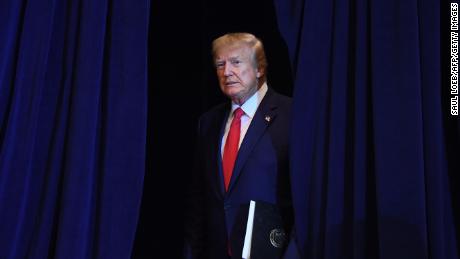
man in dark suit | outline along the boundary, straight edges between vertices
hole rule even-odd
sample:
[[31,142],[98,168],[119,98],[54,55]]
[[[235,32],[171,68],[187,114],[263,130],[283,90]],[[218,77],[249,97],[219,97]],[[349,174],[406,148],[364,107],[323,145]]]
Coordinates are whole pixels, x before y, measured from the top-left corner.
[[213,40],[213,54],[217,75],[222,92],[229,98],[230,102],[219,105],[202,115],[199,121],[196,157],[196,164],[188,190],[187,205],[186,233],[189,252],[194,259],[214,259],[241,258],[241,248],[236,249],[230,241],[235,229],[246,223],[239,220],[243,208],[243,214],[247,214],[247,206],[251,200],[262,201],[277,205],[282,217],[284,227],[289,238],[293,226],[289,173],[288,148],[291,99],[277,93],[268,87],[266,80],[266,69],[267,65],[262,42],[250,33],[230,33]]

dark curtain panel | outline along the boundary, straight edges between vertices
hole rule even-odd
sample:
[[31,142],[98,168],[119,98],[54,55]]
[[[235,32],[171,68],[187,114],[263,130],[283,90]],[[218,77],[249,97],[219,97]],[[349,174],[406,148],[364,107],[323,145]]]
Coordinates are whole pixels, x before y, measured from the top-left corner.
[[349,0],[345,1],[327,0],[280,0],[276,3],[280,29],[288,46],[295,76],[293,125],[292,130],[292,174],[297,234],[303,258],[352,258],[413,259],[434,258],[439,259],[458,258],[454,218],[453,199],[450,183],[454,168],[446,143],[458,143],[458,131],[445,129],[445,120],[458,120],[445,114],[443,94],[442,74],[441,45],[442,32],[441,15],[441,2],[437,0],[400,1],[396,0]]
[[0,258],[130,258],[137,221],[143,182],[145,158],[147,98],[147,36],[149,1],[108,0],[44,1],[11,0],[0,1]]

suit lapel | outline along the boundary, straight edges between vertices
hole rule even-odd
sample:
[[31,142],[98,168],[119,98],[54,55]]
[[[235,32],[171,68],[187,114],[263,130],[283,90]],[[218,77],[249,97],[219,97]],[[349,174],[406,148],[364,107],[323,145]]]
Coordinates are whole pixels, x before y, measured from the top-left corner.
[[276,116],[276,106],[273,102],[273,92],[269,89],[266,94],[264,98],[260,104],[248,129],[239,150],[230,182],[229,187],[227,194],[231,192],[238,179],[244,165],[258,141],[262,137],[270,123],[272,123]]

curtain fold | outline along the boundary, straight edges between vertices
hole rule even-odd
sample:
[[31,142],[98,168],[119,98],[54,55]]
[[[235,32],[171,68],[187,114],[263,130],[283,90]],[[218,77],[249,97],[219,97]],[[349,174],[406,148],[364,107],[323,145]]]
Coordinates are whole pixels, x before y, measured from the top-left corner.
[[442,95],[440,2],[435,0],[404,1],[326,0],[275,1],[280,30],[288,46],[295,75],[294,103],[291,142],[291,174],[298,241],[303,258],[458,258],[457,245],[447,163]]
[[0,258],[129,258],[136,229],[143,183],[145,156],[147,104],[147,49],[149,1],[106,0],[102,1],[81,0],[77,1],[24,1],[3,1],[0,5],[0,220]]

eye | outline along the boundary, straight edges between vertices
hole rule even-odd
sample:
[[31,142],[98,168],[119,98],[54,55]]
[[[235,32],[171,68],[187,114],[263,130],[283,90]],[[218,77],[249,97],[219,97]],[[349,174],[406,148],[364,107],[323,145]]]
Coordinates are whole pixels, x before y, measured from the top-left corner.
[[240,60],[231,60],[231,64],[234,65],[238,65],[242,63]]
[[216,62],[215,65],[216,68],[219,69],[224,67],[225,63],[226,62]]

